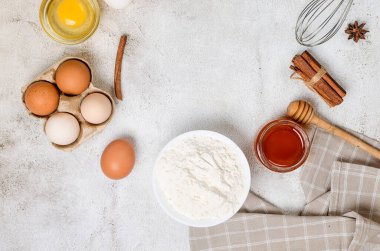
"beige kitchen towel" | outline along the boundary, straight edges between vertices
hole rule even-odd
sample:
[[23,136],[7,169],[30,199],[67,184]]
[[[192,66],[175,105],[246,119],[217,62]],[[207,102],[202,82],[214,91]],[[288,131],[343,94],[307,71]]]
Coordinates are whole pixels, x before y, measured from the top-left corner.
[[[328,133],[320,129],[317,129],[312,144],[309,157],[306,163],[302,167],[301,178],[301,182],[306,199],[307,204],[311,203],[316,200],[320,202],[329,202],[325,198],[329,196],[326,192],[330,191],[331,185],[332,168],[336,162],[345,163],[350,163],[380,168],[380,160],[374,158],[343,140]],[[361,138],[380,149],[380,142],[367,138],[361,135],[357,135]],[[304,214],[310,215],[306,206]],[[322,208],[326,209],[326,205]]]
[[[301,175],[301,180],[307,203],[300,216],[281,215],[281,210],[251,192],[242,210],[227,222],[210,228],[190,228],[190,245],[192,250],[319,250],[380,250],[380,168],[380,161],[339,139],[321,130],[317,130],[314,136],[313,142],[308,160],[302,168]],[[378,142],[365,138],[371,144],[380,146]]]

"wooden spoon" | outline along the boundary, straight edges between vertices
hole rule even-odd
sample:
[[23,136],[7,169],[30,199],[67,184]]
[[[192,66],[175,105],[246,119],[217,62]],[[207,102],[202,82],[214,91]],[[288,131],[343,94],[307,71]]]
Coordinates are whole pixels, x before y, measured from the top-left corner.
[[298,101],[294,101],[289,104],[287,111],[287,115],[297,122],[301,124],[313,124],[345,140],[351,144],[359,148],[377,158],[380,159],[380,150],[372,146],[355,136],[335,126],[319,117],[318,116],[311,105],[305,101],[300,100]]

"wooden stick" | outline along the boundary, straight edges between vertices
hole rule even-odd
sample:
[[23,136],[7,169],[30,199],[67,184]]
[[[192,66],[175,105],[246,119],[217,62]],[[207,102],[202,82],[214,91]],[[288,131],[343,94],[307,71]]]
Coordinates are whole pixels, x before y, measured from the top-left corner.
[[345,140],[351,144],[359,148],[377,158],[380,159],[380,150],[370,145],[359,138],[326,121],[319,117],[315,115],[311,121],[311,122],[319,127],[324,129],[332,134],[337,136]]
[[127,41],[127,37],[128,36],[124,35],[120,37],[120,39],[118,49],[116,57],[115,67],[114,78],[114,85],[116,98],[120,100],[123,100],[122,94],[121,83],[121,77],[122,63],[125,47]]
[[345,140],[351,144],[355,146],[377,158],[380,159],[380,150],[372,146],[359,138],[324,120],[318,116],[311,105],[305,101],[301,100],[297,100],[290,103],[287,110],[287,115],[294,120],[299,123],[304,124],[314,124],[319,127]]

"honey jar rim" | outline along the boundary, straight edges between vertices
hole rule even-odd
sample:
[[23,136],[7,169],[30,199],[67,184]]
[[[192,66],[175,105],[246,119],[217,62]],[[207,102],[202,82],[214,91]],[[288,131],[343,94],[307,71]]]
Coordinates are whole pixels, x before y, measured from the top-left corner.
[[[275,172],[282,173],[290,172],[295,170],[304,164],[308,157],[310,150],[311,143],[308,136],[306,131],[301,125],[294,121],[289,118],[279,118],[281,119],[276,119],[269,122],[262,127],[259,132],[254,143],[254,148],[255,154],[260,163],[270,170]],[[270,129],[279,125],[289,125],[295,128],[299,134],[300,137],[304,144],[304,151],[302,156],[298,162],[292,165],[284,167],[285,166],[276,165],[267,160],[263,151],[261,147],[263,138]]]

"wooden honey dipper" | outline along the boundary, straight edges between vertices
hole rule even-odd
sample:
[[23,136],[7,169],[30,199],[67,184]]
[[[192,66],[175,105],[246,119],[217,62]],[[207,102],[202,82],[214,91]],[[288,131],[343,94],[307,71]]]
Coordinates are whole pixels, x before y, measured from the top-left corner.
[[324,129],[332,134],[337,136],[345,140],[351,144],[355,146],[377,158],[380,159],[380,150],[372,146],[355,136],[343,130],[324,120],[317,115],[314,110],[312,106],[305,101],[299,100],[298,101],[294,101],[290,103],[287,109],[287,115],[291,118],[297,122],[301,124],[313,124],[319,127]]

